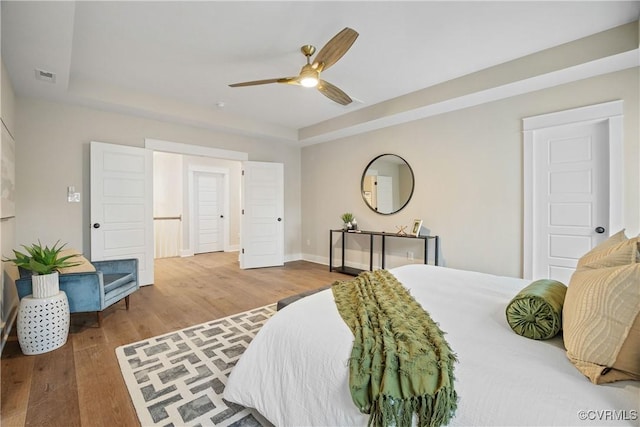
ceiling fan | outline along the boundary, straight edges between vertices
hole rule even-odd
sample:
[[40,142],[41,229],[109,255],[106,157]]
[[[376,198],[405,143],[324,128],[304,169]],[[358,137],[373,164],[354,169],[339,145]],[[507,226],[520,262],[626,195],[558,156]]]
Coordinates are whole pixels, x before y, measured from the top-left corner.
[[359,34],[353,29],[346,27],[332,38],[318,53],[312,64],[310,61],[311,56],[315,53],[316,49],[313,45],[305,45],[301,47],[301,51],[305,55],[307,63],[302,68],[298,76],[269,79],[230,84],[229,87],[238,87],[277,83],[300,85],[307,87],[316,87],[318,91],[333,101],[342,105],[347,105],[353,101],[347,94],[337,87],[327,81],[320,79],[320,73],[336,63],[349,49],[355,41]]

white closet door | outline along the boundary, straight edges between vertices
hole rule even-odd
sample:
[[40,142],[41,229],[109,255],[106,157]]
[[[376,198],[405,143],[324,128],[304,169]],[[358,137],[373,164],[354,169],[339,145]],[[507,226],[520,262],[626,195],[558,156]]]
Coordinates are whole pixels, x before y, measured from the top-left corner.
[[534,161],[537,166],[534,172],[534,248],[533,278],[552,278],[568,284],[579,258],[608,236],[609,212],[608,128],[606,122],[567,125],[536,131],[534,138]]

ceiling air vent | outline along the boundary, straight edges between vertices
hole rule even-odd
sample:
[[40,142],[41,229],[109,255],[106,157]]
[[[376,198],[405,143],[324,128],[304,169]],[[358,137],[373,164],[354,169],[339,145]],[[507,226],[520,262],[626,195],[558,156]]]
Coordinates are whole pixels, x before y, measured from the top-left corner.
[[47,81],[45,82],[55,83],[56,79],[56,74],[52,72],[47,71],[40,69],[35,69],[35,78],[38,80]]

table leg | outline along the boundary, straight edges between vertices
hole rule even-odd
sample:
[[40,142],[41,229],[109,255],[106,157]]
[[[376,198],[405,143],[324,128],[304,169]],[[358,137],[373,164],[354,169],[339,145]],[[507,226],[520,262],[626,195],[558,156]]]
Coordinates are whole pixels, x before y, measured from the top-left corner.
[[424,264],[428,264],[428,238],[425,238],[424,241]]
[[374,244],[373,234],[371,234],[370,237],[370,271],[373,271],[373,242]]
[[333,233],[331,229],[329,232],[329,246],[330,250],[329,265],[329,271],[332,272],[333,270],[333,252],[332,237]]
[[342,246],[341,244],[342,251],[341,258],[342,264],[342,268],[346,267],[345,266],[345,245],[346,235],[344,231],[342,233]]

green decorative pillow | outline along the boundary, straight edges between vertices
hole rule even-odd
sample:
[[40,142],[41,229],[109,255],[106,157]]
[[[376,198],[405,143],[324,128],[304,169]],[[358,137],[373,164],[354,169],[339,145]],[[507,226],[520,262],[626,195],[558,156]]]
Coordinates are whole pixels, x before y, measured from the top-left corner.
[[558,334],[562,327],[562,309],[567,288],[564,284],[554,280],[542,279],[533,282],[523,289],[511,300],[506,309],[506,319],[513,331],[519,335],[532,339],[541,340],[549,339]]

